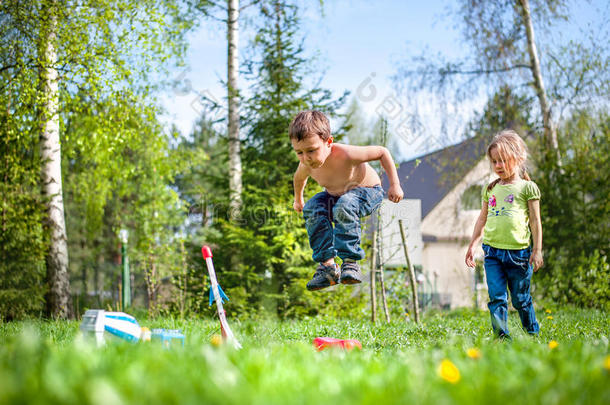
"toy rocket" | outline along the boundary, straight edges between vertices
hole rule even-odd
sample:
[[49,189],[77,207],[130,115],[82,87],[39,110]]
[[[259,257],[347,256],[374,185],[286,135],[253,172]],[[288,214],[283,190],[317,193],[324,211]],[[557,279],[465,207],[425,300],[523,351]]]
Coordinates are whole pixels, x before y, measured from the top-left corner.
[[213,299],[216,302],[218,315],[220,320],[222,334],[225,340],[229,341],[236,349],[240,349],[242,347],[233,334],[226,319],[226,315],[222,303],[225,298],[228,302],[228,298],[224,293],[220,287],[217,280],[212,259],[212,253],[210,248],[204,245],[202,248],[202,255],[206,262],[211,284],[210,299],[210,305]]

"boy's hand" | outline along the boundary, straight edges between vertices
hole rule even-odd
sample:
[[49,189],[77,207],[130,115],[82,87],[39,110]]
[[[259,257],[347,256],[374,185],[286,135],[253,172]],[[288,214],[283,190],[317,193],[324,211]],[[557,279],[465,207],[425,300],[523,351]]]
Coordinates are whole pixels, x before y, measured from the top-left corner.
[[544,263],[543,258],[542,252],[540,251],[533,251],[530,257],[529,262],[533,267],[533,271],[536,272],[542,267]]
[[400,184],[394,184],[389,187],[388,194],[388,199],[393,202],[397,203],[402,200],[404,195],[401,187]]
[[295,200],[293,204],[293,206],[294,210],[300,213],[303,211],[304,204],[303,200]]

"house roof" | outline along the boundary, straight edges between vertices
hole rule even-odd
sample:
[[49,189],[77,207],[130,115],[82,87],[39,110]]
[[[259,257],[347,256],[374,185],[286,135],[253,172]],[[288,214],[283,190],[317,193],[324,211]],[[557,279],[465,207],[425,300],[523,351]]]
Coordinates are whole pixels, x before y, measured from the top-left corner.
[[[422,219],[434,208],[485,155],[486,145],[488,140],[483,137],[473,137],[462,142],[402,163],[397,167],[398,174],[406,199],[421,199]],[[382,185],[386,191],[389,183],[385,172],[382,177]]]

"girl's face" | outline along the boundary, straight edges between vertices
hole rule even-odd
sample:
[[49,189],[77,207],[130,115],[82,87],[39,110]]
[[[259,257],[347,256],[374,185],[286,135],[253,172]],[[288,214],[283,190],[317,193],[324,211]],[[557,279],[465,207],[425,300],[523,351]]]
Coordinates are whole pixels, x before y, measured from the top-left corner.
[[514,160],[510,159],[502,160],[497,147],[493,147],[490,151],[490,157],[491,163],[495,173],[499,176],[501,180],[505,181],[509,181],[514,179],[516,175],[516,165]]

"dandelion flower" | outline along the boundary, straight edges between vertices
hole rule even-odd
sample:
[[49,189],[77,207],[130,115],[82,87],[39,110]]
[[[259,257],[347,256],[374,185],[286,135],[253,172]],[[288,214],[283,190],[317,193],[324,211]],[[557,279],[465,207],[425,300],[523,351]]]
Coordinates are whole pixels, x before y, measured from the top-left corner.
[[610,371],[610,355],[607,355],[604,360],[603,367],[605,369],[609,371]]
[[558,347],[559,345],[559,343],[557,341],[553,340],[551,340],[548,345],[548,346],[550,349],[554,349]]
[[547,309],[544,311],[548,314],[552,313],[553,312],[549,309]]
[[467,356],[472,359],[477,359],[481,358],[482,355],[480,350],[476,348],[469,348],[467,351]]
[[222,337],[220,335],[216,334],[215,334],[211,336],[210,343],[214,346],[218,346],[222,345],[223,341]]
[[548,321],[549,320],[552,320],[553,318],[553,316],[549,316],[551,315],[547,316]]
[[443,379],[453,384],[455,384],[460,381],[461,376],[459,371],[457,367],[448,359],[444,359],[439,366],[437,370],[438,375]]

